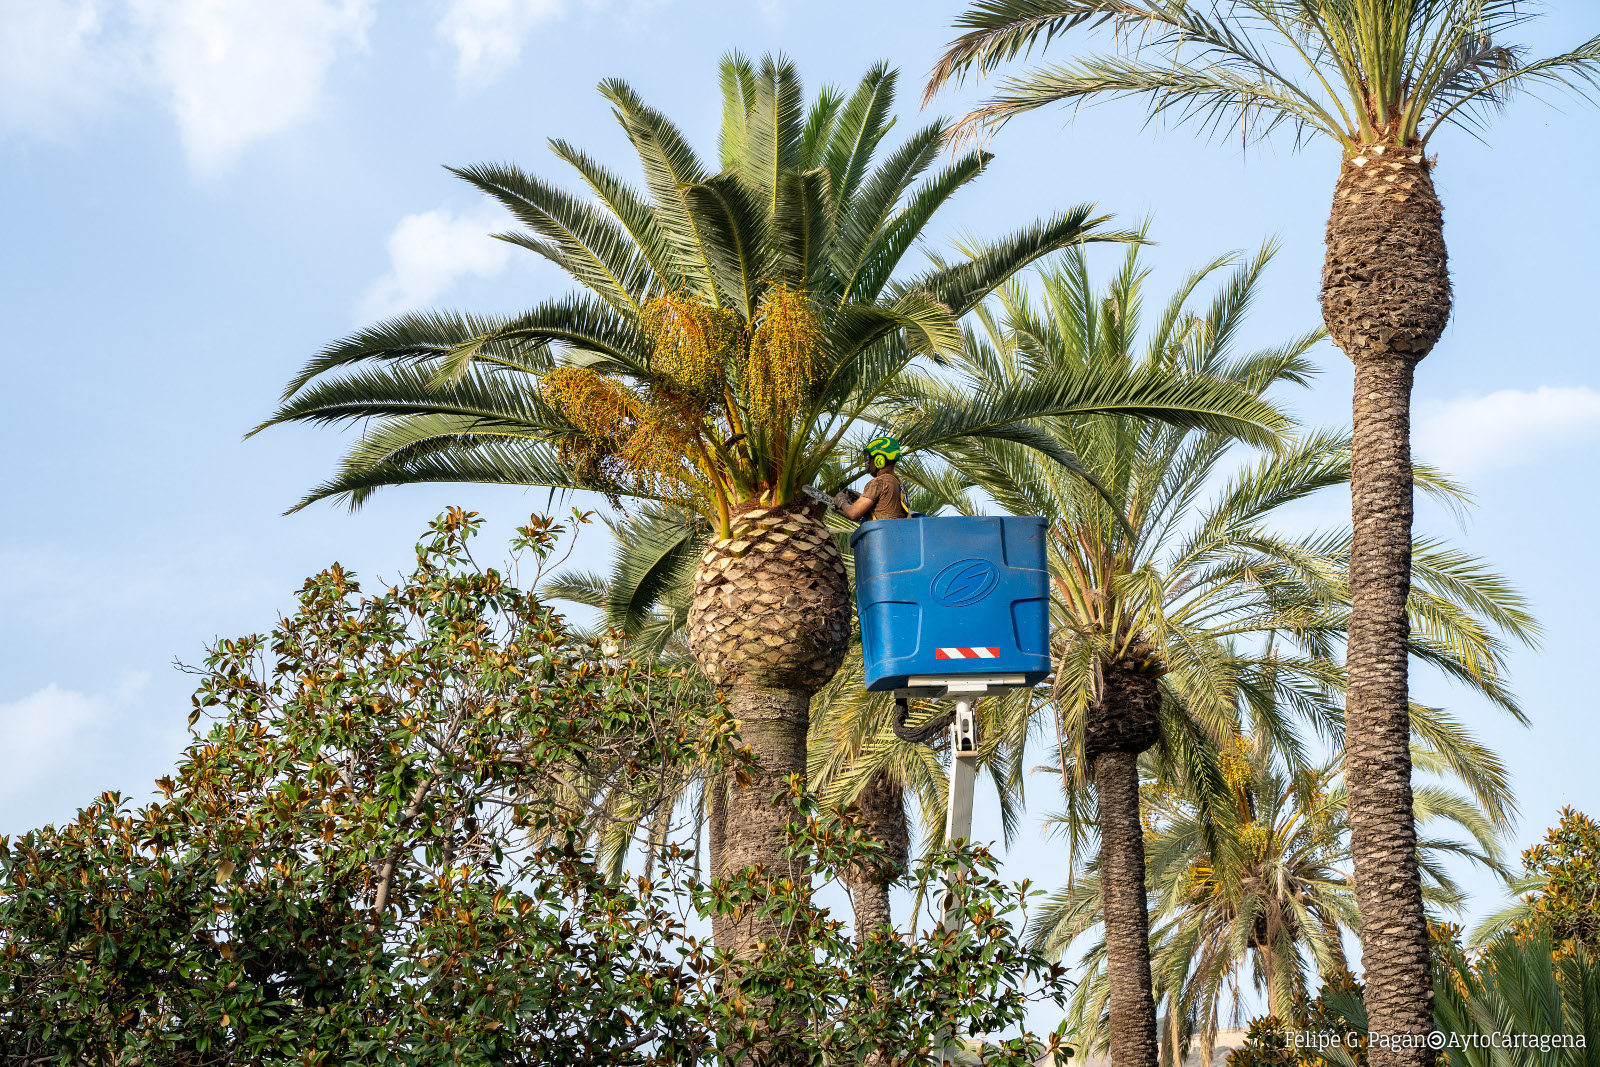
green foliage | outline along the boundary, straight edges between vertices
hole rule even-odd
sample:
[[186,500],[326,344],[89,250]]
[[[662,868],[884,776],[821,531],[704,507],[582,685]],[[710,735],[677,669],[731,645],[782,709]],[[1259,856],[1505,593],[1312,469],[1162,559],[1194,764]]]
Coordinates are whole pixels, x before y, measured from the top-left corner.
[[[1439,1061],[1449,1067],[1591,1067],[1600,1061],[1600,958],[1578,942],[1557,943],[1544,931],[1502,934],[1478,952],[1464,950],[1455,926],[1431,925],[1435,1026],[1440,1035]],[[1270,1015],[1253,1021],[1245,1045],[1229,1058],[1230,1067],[1366,1067],[1367,1053],[1380,1040],[1369,1032],[1361,985],[1347,974],[1332,975],[1314,1001],[1298,1001],[1286,1025]]]
[[1523,874],[1512,881],[1512,888],[1520,897],[1511,905],[1487,917],[1474,932],[1471,942],[1479,948],[1509,932],[1541,933],[1559,943],[1575,942],[1593,950],[1600,949],[1600,826],[1583,813],[1568,807],[1562,809],[1558,824],[1547,832],[1545,839],[1522,853]]
[[913,421],[887,394],[892,383],[919,357],[941,358],[961,345],[958,320],[1006,279],[1044,255],[1088,241],[1127,240],[1082,204],[947,262],[911,272],[904,263],[939,210],[986,168],[988,153],[966,151],[935,173],[944,128],[930,122],[880,160],[875,156],[891,125],[896,73],[874,66],[849,96],[825,88],[807,108],[798,73],[782,56],[754,62],[735,54],[722,61],[721,171],[711,171],[670,121],[619,80],[600,86],[638,157],[645,187],[636,189],[569,144],[551,145],[588,188],[580,197],[509,164],[467,167],[455,173],[505,206],[521,228],[498,236],[553,261],[582,290],[510,318],[416,312],[331,343],[291,383],[269,422],[361,423],[364,429],[338,474],[300,502],[335,497],[357,506],[381,486],[433,481],[473,481],[601,491],[611,498],[670,503],[728,533],[731,506],[750,499],[784,504],[819,476],[849,474],[864,441],[889,429],[914,450],[991,434],[1053,411],[1120,411],[1232,431],[1263,445],[1285,426],[1281,414],[1226,383],[1187,383],[1179,390],[1154,377],[1060,375],[1005,393],[979,392],[934,417]]
[[1056,102],[1135,96],[1146,99],[1151,118],[1194,122],[1208,131],[1255,140],[1287,124],[1301,141],[1309,135],[1324,135],[1348,149],[1363,143],[1423,144],[1444,123],[1474,128],[1518,93],[1550,88],[1588,94],[1600,85],[1600,35],[1567,53],[1535,60],[1508,38],[1533,17],[1528,5],[1512,0],[1316,0],[976,0],[955,21],[963,31],[934,69],[928,92],[973,73],[981,76],[1080,27],[1111,27],[1113,49],[1030,71],[1008,81],[962,123],[967,132],[1001,124],[1017,114]]
[[[750,756],[712,695],[691,676],[618,660],[578,635],[508,575],[474,564],[467,545],[481,520],[455,509],[432,525],[411,575],[373,594],[337,565],[305,583],[296,611],[267,634],[217,642],[198,673],[193,738],[157,801],[140,807],[108,792],[66,823],[0,841],[0,1062],[25,1064],[675,1064],[751,1062],[855,1062],[877,1049],[886,1065],[924,1058],[946,1024],[981,1033],[1016,1030],[1031,1000],[1065,998],[1063,973],[1019,943],[1026,889],[1001,884],[987,854],[939,855],[908,881],[962,869],[959,898],[967,920],[959,935],[880,935],[860,944],[800,886],[751,870],[708,885],[681,844],[657,841],[651,877],[613,877],[583,848],[590,826],[612,809],[662,804],[662,784],[692,765],[740,777]],[[713,913],[776,909],[806,935],[735,969],[699,932]],[[851,862],[882,862],[856,825],[802,800],[791,843],[825,876]],[[537,518],[518,534],[518,558],[541,568],[562,528]],[[1036,1048],[1024,1035],[991,1050],[991,1062],[1022,1065]]]
[[1435,1018],[1437,1027],[1450,1038],[1446,1050],[1450,1067],[1591,1067],[1600,1062],[1600,956],[1581,943],[1554,941],[1546,931],[1504,934],[1477,953],[1468,954],[1453,935],[1435,942]]
[[1526,873],[1541,883],[1533,896],[1527,926],[1545,932],[1556,941],[1578,941],[1591,950],[1600,949],[1600,826],[1583,813],[1563,807],[1559,823],[1547,832],[1545,840],[1525,851],[1522,857]]
[[1336,1042],[1344,1054],[1333,1059],[1341,1067],[1367,1067],[1367,1048],[1364,1033],[1348,1029],[1351,1005],[1361,1003],[1364,986],[1347,971],[1341,970],[1329,975],[1316,999],[1297,998],[1287,1021],[1268,1015],[1252,1020],[1244,1043],[1228,1057],[1228,1067],[1328,1067],[1331,1061],[1322,1054]]

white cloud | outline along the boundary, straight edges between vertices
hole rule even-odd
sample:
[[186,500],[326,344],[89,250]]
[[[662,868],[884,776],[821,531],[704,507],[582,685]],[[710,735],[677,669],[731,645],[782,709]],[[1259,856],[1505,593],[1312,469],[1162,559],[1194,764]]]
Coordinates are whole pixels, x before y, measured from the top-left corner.
[[1533,391],[1501,390],[1479,397],[1465,396],[1450,401],[1419,404],[1415,440],[1416,457],[1454,474],[1467,474],[1519,465],[1564,446],[1600,439],[1600,392],[1585,386],[1558,387],[1545,385]]
[[0,0],[0,125],[38,135],[58,135],[75,120],[100,108],[109,97],[111,83],[119,73],[126,77],[129,56],[114,41],[108,22],[112,7],[107,0]]
[[203,174],[225,169],[248,144],[292,127],[313,114],[329,69],[342,54],[362,48],[376,0],[129,0],[137,24],[148,36],[149,61],[154,76],[169,99],[190,161]]
[[390,272],[373,284],[361,302],[361,315],[366,318],[383,317],[424,306],[466,276],[488,277],[499,273],[508,263],[511,246],[490,236],[494,232],[508,228],[508,219],[501,208],[487,200],[479,208],[456,214],[447,207],[407,216],[398,223],[388,240]]
[[0,125],[34,135],[60,136],[78,120],[102,110],[120,95],[161,97],[172,112],[191,166],[208,175],[228,167],[249,144],[291,128],[314,114],[328,71],[339,58],[362,47],[377,0],[0,0]]
[[483,84],[510,67],[519,56],[525,39],[539,23],[560,16],[564,9],[563,0],[453,0],[436,27],[438,34],[456,48],[458,77],[467,84]]
[[0,798],[13,799],[31,792],[40,784],[69,773],[86,752],[101,747],[100,742],[113,726],[115,713],[128,705],[149,679],[144,673],[131,676],[113,693],[93,696],[52,684],[10,703],[0,703]]

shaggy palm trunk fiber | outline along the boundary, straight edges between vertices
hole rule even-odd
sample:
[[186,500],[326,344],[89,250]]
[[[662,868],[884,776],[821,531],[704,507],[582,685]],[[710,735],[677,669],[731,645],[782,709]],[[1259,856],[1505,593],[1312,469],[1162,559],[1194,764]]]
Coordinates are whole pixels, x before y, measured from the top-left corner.
[[1153,998],[1149,945],[1149,925],[1137,762],[1139,754],[1159,740],[1159,692],[1156,678],[1145,663],[1118,662],[1102,667],[1098,698],[1090,705],[1084,742],[1098,800],[1100,825],[1100,855],[1109,1011],[1109,1044],[1112,1067],[1158,1067],[1157,1017]]
[[[856,802],[864,828],[871,837],[885,846],[885,861],[897,868],[904,868],[909,856],[909,831],[901,786],[880,771],[866,785]],[[889,898],[889,885],[893,874],[883,867],[862,865],[848,869],[845,874],[852,903],[857,941],[864,943],[872,931],[892,923]]]
[[1348,687],[1345,774],[1370,1029],[1373,1034],[1415,1035],[1419,1040],[1376,1043],[1370,1052],[1371,1067],[1429,1067],[1435,1059],[1425,1040],[1434,1028],[1428,942],[1416,850],[1409,744],[1407,603],[1411,565],[1413,481],[1409,436],[1409,405],[1416,365],[1432,348],[1444,329],[1452,305],[1440,206],[1421,147],[1374,144],[1346,154],[1328,222],[1321,307],[1332,338],[1353,362],[1352,543],[1349,573],[1351,600],[1347,652]]
[[[721,844],[716,876],[757,866],[770,878],[804,880],[808,873],[783,855],[789,841],[785,827],[797,814],[787,795],[790,776],[804,776],[810,696],[837,672],[849,640],[849,599],[844,562],[832,537],[811,508],[802,506],[750,507],[735,518],[730,537],[711,542],[695,575],[695,596],[688,620],[690,645],[704,674],[727,691],[731,712],[740,722],[740,736],[759,761],[747,785],[732,784],[722,802],[722,827],[713,829]],[[737,959],[753,958],[761,942],[791,936],[773,920],[748,916],[716,923],[714,934]]]

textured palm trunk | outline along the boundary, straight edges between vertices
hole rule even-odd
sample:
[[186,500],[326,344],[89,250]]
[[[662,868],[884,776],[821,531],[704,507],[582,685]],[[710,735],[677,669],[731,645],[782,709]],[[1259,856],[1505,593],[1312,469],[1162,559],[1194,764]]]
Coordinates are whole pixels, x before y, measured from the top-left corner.
[[[705,787],[707,791],[706,814],[708,826],[708,875],[713,878],[720,876],[724,869],[725,839],[727,808],[728,780],[724,775],[718,775],[707,782]],[[712,914],[713,943],[717,945],[725,945],[732,933],[727,929],[723,915]]]
[[1345,158],[1329,218],[1322,304],[1330,335],[1353,362],[1355,381],[1353,408],[1351,598],[1347,653],[1349,679],[1345,768],[1356,895],[1361,918],[1362,955],[1370,1029],[1374,1034],[1413,1035],[1422,1040],[1376,1043],[1369,1053],[1372,1067],[1429,1067],[1435,1059],[1424,1038],[1434,1029],[1427,931],[1417,862],[1409,745],[1407,604],[1411,562],[1413,499],[1409,407],[1416,364],[1433,348],[1449,317],[1451,296],[1440,207],[1421,148],[1371,144]]
[[[871,836],[885,846],[886,858],[897,867],[904,868],[909,856],[909,831],[902,787],[880,771],[869,781],[856,801],[864,827]],[[863,943],[873,930],[892,923],[889,895],[889,878],[884,871],[857,866],[846,871],[846,880],[851,897],[857,941]]]
[[[798,816],[787,796],[789,776],[805,774],[810,692],[804,689],[739,685],[729,688],[730,711],[740,720],[740,737],[760,757],[747,784],[730,789],[726,800],[721,875],[760,865],[770,879],[801,881],[809,876],[803,865],[783,855],[790,841],[785,827]],[[792,934],[775,918],[762,918],[752,914],[720,924],[721,945],[740,958],[755,956],[759,942],[773,940],[788,941]]]
[[1099,805],[1102,896],[1107,972],[1110,1056],[1113,1067],[1159,1067],[1159,1048],[1149,949],[1149,923],[1137,762],[1139,753],[1153,745],[1159,737],[1159,693],[1154,675],[1140,665],[1119,662],[1101,668],[1098,698],[1089,709],[1085,742]]
[[[790,877],[803,885],[806,872],[783,854],[790,842],[785,828],[798,814],[787,796],[791,776],[804,777],[810,696],[837,672],[849,639],[849,600],[843,560],[832,537],[811,508],[790,506],[748,508],[735,518],[730,537],[710,543],[695,576],[695,597],[688,619],[690,645],[704,674],[725,690],[742,739],[758,760],[748,783],[731,785],[721,802],[720,855],[712,873],[719,876],[755,866],[777,881]],[[788,940],[792,934],[772,920],[747,915],[714,923],[714,937],[739,960],[753,958],[762,940]]]

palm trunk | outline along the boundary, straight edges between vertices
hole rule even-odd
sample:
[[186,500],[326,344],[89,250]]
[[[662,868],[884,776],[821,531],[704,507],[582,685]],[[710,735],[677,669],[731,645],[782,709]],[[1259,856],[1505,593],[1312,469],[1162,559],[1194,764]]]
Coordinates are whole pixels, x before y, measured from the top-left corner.
[[[759,863],[774,877],[805,876],[782,855],[789,843],[786,827],[796,814],[793,804],[772,798],[787,791],[790,775],[804,776],[810,695],[829,681],[841,662],[850,636],[850,602],[844,562],[833,539],[812,508],[803,506],[757,507],[743,505],[729,537],[709,543],[695,576],[695,596],[688,620],[690,646],[706,678],[725,689],[743,741],[758,758],[752,782],[727,788],[720,819],[713,804],[713,874],[719,877]],[[738,959],[750,959],[758,941],[788,935],[771,921],[746,917],[735,923],[727,919],[714,923],[713,937]]]
[[[904,868],[909,856],[909,828],[905,812],[903,789],[880,770],[866,785],[856,802],[867,833],[885,846],[886,858],[898,868]],[[864,867],[851,867],[844,873],[854,912],[856,939],[863,944],[873,930],[892,923],[888,886],[893,879],[886,872]]]
[[[802,884],[809,876],[804,865],[783,855],[790,841],[785,827],[799,816],[788,796],[788,778],[805,775],[810,693],[806,690],[736,685],[729,690],[730,711],[741,721],[740,736],[759,756],[748,784],[731,788],[726,798],[720,875],[759,865],[774,882],[787,878]],[[778,919],[750,914],[721,922],[722,946],[743,960],[756,956],[759,941],[788,941],[793,935]]]
[[[865,829],[870,836],[885,846],[885,858],[901,870],[908,861],[910,832],[906,814],[902,787],[881,771],[869,780],[856,801]],[[874,932],[892,924],[889,890],[894,874],[881,868],[852,866],[843,871],[852,904],[857,945],[865,945]],[[893,1059],[888,1050],[880,1047],[868,1052],[862,1062],[868,1067],[881,1067]],[[892,982],[879,971],[866,976],[880,996],[887,997],[892,991]]]
[[1158,741],[1160,696],[1148,648],[1138,645],[1129,660],[1103,665],[1098,672],[1097,698],[1091,706],[1086,724],[1085,749],[1090,763],[1099,805],[1101,878],[1109,1009],[1109,1042],[1112,1067],[1159,1067],[1159,1052],[1149,946],[1149,925],[1137,756]]
[[1161,1052],[1161,1061],[1164,1067],[1180,1067],[1184,1061],[1183,1050],[1183,1017],[1175,995],[1169,995],[1167,999],[1165,1038]]
[[[719,774],[708,781],[705,786],[708,797],[705,807],[708,826],[708,878],[720,877],[724,869],[725,835],[727,820],[727,800],[729,783],[727,776]],[[731,933],[727,928],[724,917],[714,913],[712,919],[713,943],[718,947],[726,945]]]
[[[1353,538],[1349,574],[1351,601],[1347,651],[1348,686],[1345,772],[1370,1032],[1425,1036],[1434,1029],[1428,939],[1417,858],[1412,800],[1407,670],[1409,628],[1406,607],[1409,592],[1413,483],[1409,435],[1409,405],[1416,364],[1433,348],[1449,316],[1450,292],[1441,211],[1421,148],[1370,144],[1345,159],[1328,225],[1322,304],[1330,333],[1354,364],[1352,495]],[[1369,1056],[1372,1067],[1431,1067],[1435,1056],[1423,1040],[1374,1044]]]
[[1264,948],[1257,946],[1256,951],[1260,973],[1267,975],[1268,1012],[1284,1027],[1292,1026],[1294,1021],[1285,1014],[1285,1008],[1276,975],[1272,969],[1269,954]]
[[1093,770],[1100,811],[1100,851],[1109,1009],[1109,1041],[1112,1067],[1158,1067],[1157,1025],[1149,953],[1149,927],[1145,881],[1145,864],[1139,806],[1137,753],[1117,751],[1100,754],[1094,761]]

